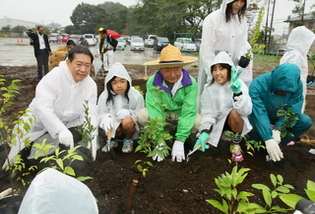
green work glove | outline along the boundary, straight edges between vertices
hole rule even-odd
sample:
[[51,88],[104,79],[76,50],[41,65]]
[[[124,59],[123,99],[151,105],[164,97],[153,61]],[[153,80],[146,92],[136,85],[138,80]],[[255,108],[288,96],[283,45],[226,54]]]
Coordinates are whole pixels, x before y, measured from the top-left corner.
[[200,147],[199,150],[201,150],[203,152],[210,147],[209,146],[209,145],[206,144],[206,141],[209,139],[210,135],[208,133],[204,132],[203,132],[196,142],[194,146],[194,150],[196,147]]
[[242,71],[243,70],[239,69],[238,70],[234,67],[231,67],[231,75],[230,86],[234,94],[238,94],[242,92],[241,89],[241,82],[239,81],[239,77]]

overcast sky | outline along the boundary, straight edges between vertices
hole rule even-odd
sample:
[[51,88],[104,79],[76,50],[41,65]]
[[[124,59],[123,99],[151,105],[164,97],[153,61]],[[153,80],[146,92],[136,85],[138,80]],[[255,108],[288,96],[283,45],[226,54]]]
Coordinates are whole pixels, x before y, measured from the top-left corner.
[[[62,26],[71,25],[70,17],[72,14],[72,12],[77,5],[83,2],[95,5],[106,2],[103,0],[37,0],[0,0],[0,18],[4,18],[6,17],[35,22],[42,24],[49,24],[53,22],[61,24]],[[285,0],[277,0],[276,3],[274,22],[273,28],[277,28],[276,29],[275,33],[281,35],[288,30],[288,24],[282,22],[290,15],[295,4],[293,1]],[[139,0],[119,0],[117,1],[113,0],[113,2],[118,2],[128,7],[136,4]],[[314,0],[306,0],[306,8],[305,12],[309,12],[311,3],[312,1],[314,4]]]

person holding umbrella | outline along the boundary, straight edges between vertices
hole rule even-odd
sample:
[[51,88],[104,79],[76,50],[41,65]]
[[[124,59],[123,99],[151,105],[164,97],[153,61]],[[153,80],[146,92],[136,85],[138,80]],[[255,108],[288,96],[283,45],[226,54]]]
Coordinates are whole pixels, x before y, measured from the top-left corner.
[[106,73],[111,66],[113,64],[113,60],[114,52],[116,49],[116,48],[118,41],[111,35],[107,34],[107,30],[103,28],[100,28],[99,31],[100,36],[99,43],[99,52],[101,59],[103,62],[103,67]]

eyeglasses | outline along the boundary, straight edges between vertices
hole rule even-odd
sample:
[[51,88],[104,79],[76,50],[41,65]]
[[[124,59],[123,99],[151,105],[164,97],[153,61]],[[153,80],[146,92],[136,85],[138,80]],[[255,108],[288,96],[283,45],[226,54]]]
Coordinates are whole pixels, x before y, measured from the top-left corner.
[[92,66],[90,63],[86,63],[86,64],[78,62],[74,64],[76,65],[74,66],[78,69],[80,69],[83,65],[86,69],[90,70]]

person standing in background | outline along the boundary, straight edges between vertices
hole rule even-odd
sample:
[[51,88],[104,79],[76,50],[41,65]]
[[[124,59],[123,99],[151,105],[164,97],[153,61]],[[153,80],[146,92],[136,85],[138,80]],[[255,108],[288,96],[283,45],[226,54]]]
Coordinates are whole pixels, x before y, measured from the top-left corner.
[[100,28],[99,31],[100,36],[99,43],[99,52],[101,56],[101,58],[103,62],[103,67],[106,73],[109,69],[113,63],[113,60],[114,52],[118,43],[118,42],[115,38],[110,35],[108,35],[106,30],[102,28]]
[[199,87],[198,92],[198,102],[200,102],[200,98],[204,88],[204,85],[212,79],[212,76],[210,71],[210,67],[215,57],[220,51],[224,51],[228,53],[237,69],[242,69],[243,71],[240,76],[240,77],[248,87],[252,79],[252,60],[246,64],[239,65],[239,61],[241,56],[248,52],[251,48],[248,42],[248,27],[245,12],[251,0],[223,0],[220,9],[217,10],[209,14],[204,20],[202,34],[202,40],[200,48],[200,67],[198,75],[198,83]]
[[[38,26],[37,29],[37,33],[35,37],[30,39],[30,45],[32,45],[34,49],[34,53],[37,61],[37,67],[39,81],[45,75],[49,72],[48,61],[49,55],[52,55],[51,49],[49,44],[47,35],[45,34],[44,33],[44,27],[42,26]],[[44,75],[43,72],[43,65],[44,67]]]
[[305,109],[305,101],[307,89],[306,85],[307,81],[308,71],[308,62],[307,55],[310,48],[315,38],[315,34],[304,26],[300,26],[293,29],[289,36],[286,46],[287,49],[285,53],[280,60],[280,65],[286,63],[291,63],[295,64],[299,67],[301,74],[301,80],[303,84],[303,91],[304,101],[301,112],[303,113]]

